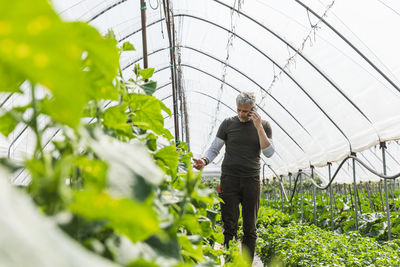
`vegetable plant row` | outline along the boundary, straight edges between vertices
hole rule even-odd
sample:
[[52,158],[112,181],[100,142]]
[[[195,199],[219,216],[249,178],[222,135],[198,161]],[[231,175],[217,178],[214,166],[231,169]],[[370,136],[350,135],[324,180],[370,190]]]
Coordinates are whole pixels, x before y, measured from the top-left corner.
[[400,264],[399,246],[394,242],[388,242],[382,245],[373,238],[363,237],[358,232],[351,232],[347,234],[340,234],[325,230],[313,225],[301,224],[294,221],[289,215],[285,214],[280,211],[265,207],[262,207],[258,222],[258,232],[257,251],[263,262],[269,266],[396,266]]

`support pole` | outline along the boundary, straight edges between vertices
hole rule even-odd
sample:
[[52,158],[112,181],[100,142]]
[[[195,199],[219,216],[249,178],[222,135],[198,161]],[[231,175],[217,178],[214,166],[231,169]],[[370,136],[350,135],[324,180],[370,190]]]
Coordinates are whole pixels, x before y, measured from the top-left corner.
[[[330,193],[330,203],[331,219],[331,228],[332,232],[334,230],[333,213],[333,191],[332,186],[333,184],[331,183],[330,187],[329,185]],[[332,178],[331,173],[331,165],[332,165],[329,161],[328,166],[329,180],[330,182]]]
[[[301,223],[303,223],[304,212],[303,209],[303,184],[302,173],[301,173],[300,174],[300,186],[301,202]],[[301,169],[300,171],[301,172]]]
[[292,175],[293,174],[289,173],[290,189],[291,194],[290,209],[290,215],[293,211],[293,201],[295,192],[293,191],[292,190],[292,181],[291,183],[292,178],[291,180]]
[[353,197],[351,189],[351,184],[348,184],[350,197],[351,202],[351,206],[353,210],[354,208]]
[[[283,193],[284,187],[282,184],[281,189],[281,210],[283,213],[284,205],[284,200]],[[281,182],[282,180],[282,174],[281,176]]]
[[[145,0],[141,0],[140,2],[141,12],[141,18],[142,34],[142,38],[143,56],[143,68],[146,69],[148,68],[148,60],[147,41],[147,36],[146,17],[146,4]],[[149,81],[146,78],[145,82]]]
[[397,210],[395,200],[395,180],[391,181],[391,186],[392,184],[391,189],[393,204],[393,210],[395,211]]
[[[315,226],[317,222],[316,205],[316,188],[314,184],[313,187],[313,204],[314,220],[314,221]],[[311,166],[311,179],[314,179],[314,166]]]
[[267,193],[266,193],[268,204],[268,208],[270,205],[270,197],[268,197],[269,189],[269,180],[267,180]]
[[[391,238],[391,228],[390,213],[388,195],[388,191],[387,180],[385,179],[384,183],[386,203],[387,218],[388,226],[388,239],[390,242]],[[382,148],[382,152],[383,170],[383,174],[386,175],[386,159],[385,152],[386,146],[385,142],[381,142],[380,145],[381,150]]]
[[174,36],[173,34],[174,30],[174,25],[172,20],[171,22],[171,18],[169,4],[169,0],[163,0],[164,6],[164,10],[166,23],[169,42],[170,48],[170,67],[171,71],[172,89],[173,104],[174,118],[175,141],[176,145],[178,145],[180,141],[179,140],[180,135],[179,132],[179,117],[177,91],[176,70],[175,57]]
[[369,181],[366,185],[367,189],[367,193],[368,195],[370,207],[371,212],[374,212],[373,205],[371,198],[370,187],[371,182]]
[[274,184],[273,189],[275,203],[274,201],[275,204],[274,207],[276,210],[277,206],[277,200],[275,188],[275,183],[276,185],[275,180],[275,176],[274,178],[273,181],[274,179]]
[[379,190],[382,206],[382,211],[385,211],[385,204],[383,199],[382,190],[382,178],[379,182]]
[[[355,216],[356,230],[358,230],[358,213],[357,200],[358,190],[357,192],[356,176],[356,172],[355,167],[356,169],[355,160],[354,158],[352,159],[353,163],[353,178],[354,196],[354,204]],[[353,156],[357,156],[355,155],[357,154],[353,153],[352,152]]]

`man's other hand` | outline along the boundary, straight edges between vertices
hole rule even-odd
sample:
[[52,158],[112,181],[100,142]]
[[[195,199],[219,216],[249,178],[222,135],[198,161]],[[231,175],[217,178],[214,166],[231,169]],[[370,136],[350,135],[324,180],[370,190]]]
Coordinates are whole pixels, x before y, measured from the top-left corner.
[[193,167],[197,169],[197,170],[201,170],[206,165],[205,162],[201,159],[199,159],[193,158],[194,163]]

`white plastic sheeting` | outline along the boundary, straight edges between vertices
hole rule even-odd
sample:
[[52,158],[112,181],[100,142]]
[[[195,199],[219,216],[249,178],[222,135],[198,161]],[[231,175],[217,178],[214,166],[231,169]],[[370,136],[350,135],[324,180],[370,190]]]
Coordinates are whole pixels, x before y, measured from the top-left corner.
[[[362,152],[359,156],[361,160],[371,163],[376,170],[382,172],[381,151],[375,148],[381,141],[398,140],[400,136],[400,75],[399,50],[400,38],[397,32],[400,25],[400,1],[391,0],[280,0],[246,0],[242,1],[204,0],[200,1],[172,0],[170,4],[173,10],[176,35],[176,54],[180,54],[183,82],[189,114],[190,146],[195,156],[201,156],[211,143],[221,121],[226,117],[235,115],[235,98],[240,90],[256,92],[259,114],[271,123],[276,154],[271,159],[262,159],[280,176],[313,166],[322,167],[333,161],[333,167],[352,152]],[[87,21],[104,33],[113,28],[119,42],[129,41],[134,44],[137,52],[124,52],[121,59],[124,77],[128,78],[133,75],[133,62],[140,62],[142,56],[140,14],[140,0],[75,0],[71,1],[53,0],[54,6],[64,19]],[[159,90],[154,94],[173,109],[168,39],[161,0],[148,0],[147,5],[147,28],[149,65],[157,70],[153,78],[158,82]],[[343,169],[339,174],[338,182],[352,182],[352,171]],[[364,170],[356,170],[359,181],[378,179]],[[388,161],[388,173],[399,171],[398,157]],[[397,156],[398,145],[394,142],[387,150]],[[174,123],[172,117],[166,119],[166,125],[173,133]],[[327,182],[326,167],[318,171]],[[275,176],[271,171],[266,171],[266,177]],[[221,162],[220,157],[215,160],[218,166]],[[241,12],[232,11],[232,7]]]

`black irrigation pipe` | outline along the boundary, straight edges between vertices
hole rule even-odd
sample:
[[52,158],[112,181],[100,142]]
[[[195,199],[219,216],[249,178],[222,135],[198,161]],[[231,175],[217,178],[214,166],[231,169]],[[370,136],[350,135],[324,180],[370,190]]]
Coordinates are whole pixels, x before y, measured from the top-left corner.
[[[301,174],[303,174],[310,179],[310,180],[314,186],[321,190],[325,190],[329,188],[333,182],[337,175],[339,171],[346,161],[350,159],[357,161],[360,164],[366,169],[375,175],[382,178],[386,180],[394,180],[399,177],[400,177],[400,173],[388,176],[389,175],[382,174],[375,171],[362,161],[355,156],[351,155],[342,160],[342,161],[337,168],[334,174],[329,182],[326,186],[319,186],[311,176],[301,170],[299,170],[298,174],[297,174],[292,192],[290,202],[287,196],[286,192],[284,192],[284,194],[286,201],[291,203],[296,189],[298,178]],[[277,177],[281,177],[268,165],[267,165],[272,171],[275,175]],[[281,190],[285,191],[282,180],[280,179]]]

